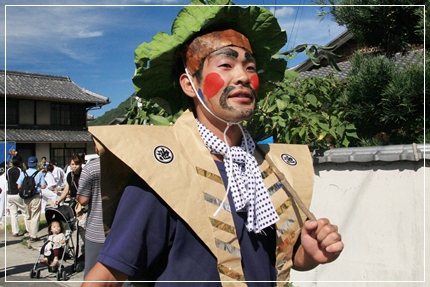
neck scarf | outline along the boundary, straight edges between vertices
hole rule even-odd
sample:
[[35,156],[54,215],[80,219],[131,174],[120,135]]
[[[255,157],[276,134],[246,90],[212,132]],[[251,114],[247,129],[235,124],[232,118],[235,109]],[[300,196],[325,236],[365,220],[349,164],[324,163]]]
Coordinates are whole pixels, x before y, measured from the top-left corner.
[[265,228],[275,223],[279,218],[275,210],[271,201],[270,196],[263,182],[261,174],[256,160],[253,155],[255,148],[255,144],[249,133],[241,128],[244,136],[240,147],[236,146],[230,147],[209,130],[196,119],[199,132],[206,146],[211,154],[219,154],[224,156],[224,164],[227,172],[228,182],[226,194],[231,191],[235,208],[237,212],[247,212],[247,218],[246,227],[249,232],[259,233]]

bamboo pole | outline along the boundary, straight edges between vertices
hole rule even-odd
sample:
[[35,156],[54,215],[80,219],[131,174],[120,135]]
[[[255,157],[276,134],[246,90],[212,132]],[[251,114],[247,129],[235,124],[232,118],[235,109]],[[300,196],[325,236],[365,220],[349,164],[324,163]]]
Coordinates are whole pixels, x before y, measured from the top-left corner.
[[270,158],[265,154],[264,153],[262,149],[257,145],[257,148],[262,155],[264,155],[265,159],[269,164],[275,174],[282,184],[282,187],[286,194],[295,201],[297,205],[300,209],[307,217],[310,220],[316,221],[316,218],[312,212],[306,207],[297,193],[287,180],[284,174],[278,169]]

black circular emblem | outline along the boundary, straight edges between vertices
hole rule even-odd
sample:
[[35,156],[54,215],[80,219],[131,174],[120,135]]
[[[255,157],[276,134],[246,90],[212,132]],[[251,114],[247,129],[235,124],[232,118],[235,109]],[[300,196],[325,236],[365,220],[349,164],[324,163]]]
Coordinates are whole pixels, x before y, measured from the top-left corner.
[[282,154],[281,157],[282,160],[286,163],[291,166],[293,166],[297,165],[297,160],[292,156],[288,154]]
[[154,150],[154,156],[160,163],[167,164],[173,161],[174,157],[173,153],[168,147],[164,146],[156,146]]

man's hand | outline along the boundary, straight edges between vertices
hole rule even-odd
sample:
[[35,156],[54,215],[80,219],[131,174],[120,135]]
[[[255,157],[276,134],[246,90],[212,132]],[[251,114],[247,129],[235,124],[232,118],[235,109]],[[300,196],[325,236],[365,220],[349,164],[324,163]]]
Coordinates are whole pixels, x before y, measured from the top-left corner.
[[341,239],[341,236],[338,232],[338,227],[330,223],[329,219],[323,218],[316,221],[306,221],[301,232],[301,244],[294,258],[294,268],[302,271],[309,270],[320,264],[328,263],[334,261],[339,255],[343,249],[344,245]]

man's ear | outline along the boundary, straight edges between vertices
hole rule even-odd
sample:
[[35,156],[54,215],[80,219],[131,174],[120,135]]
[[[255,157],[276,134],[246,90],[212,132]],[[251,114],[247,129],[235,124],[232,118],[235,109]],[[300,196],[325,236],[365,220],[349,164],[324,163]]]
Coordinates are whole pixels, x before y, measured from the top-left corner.
[[192,98],[196,97],[196,95],[192,86],[192,84],[186,73],[184,73],[180,76],[179,81],[182,88],[182,89],[186,95]]

